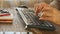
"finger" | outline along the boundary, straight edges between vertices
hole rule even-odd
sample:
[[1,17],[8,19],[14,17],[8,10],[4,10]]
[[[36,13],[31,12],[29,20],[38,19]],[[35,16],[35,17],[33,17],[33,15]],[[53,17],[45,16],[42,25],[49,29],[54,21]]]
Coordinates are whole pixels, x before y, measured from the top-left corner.
[[43,12],[42,18],[43,17],[52,17],[52,14],[51,14],[47,12]]
[[47,20],[51,21],[52,19],[52,17],[42,17],[38,19],[41,20]]
[[41,10],[44,12],[46,11],[47,12],[53,12],[53,9],[49,7],[45,7]]
[[38,4],[35,4],[34,6],[35,12],[37,10],[38,6]]
[[39,12],[42,11],[46,11],[51,12],[51,10],[48,4],[44,3],[39,3],[41,4],[37,4],[33,7],[35,7],[35,12],[37,16]]
[[47,20],[47,18],[41,17],[40,16],[39,20]]
[[35,7],[35,12],[37,16],[38,14],[42,9],[42,7],[45,7],[41,4],[37,4],[33,7]]
[[34,7],[36,16],[37,14],[38,16],[38,10],[39,12],[38,8],[38,4],[35,4]]

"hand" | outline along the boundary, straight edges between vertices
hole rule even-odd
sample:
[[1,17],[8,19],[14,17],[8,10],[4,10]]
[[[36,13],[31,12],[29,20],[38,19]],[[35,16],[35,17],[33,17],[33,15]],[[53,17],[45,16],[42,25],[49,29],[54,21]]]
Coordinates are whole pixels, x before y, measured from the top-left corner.
[[42,10],[43,11],[43,15],[38,19],[41,20],[48,20],[56,24],[60,25],[60,11],[55,8],[54,8],[49,5],[45,3],[41,3],[39,4],[35,4],[34,6],[36,15],[38,16],[38,12],[39,14]]

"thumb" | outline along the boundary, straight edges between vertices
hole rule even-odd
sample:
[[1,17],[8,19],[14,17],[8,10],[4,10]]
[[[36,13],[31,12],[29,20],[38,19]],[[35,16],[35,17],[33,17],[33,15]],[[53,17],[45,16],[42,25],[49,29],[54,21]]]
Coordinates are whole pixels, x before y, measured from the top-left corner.
[[39,20],[47,20],[47,18],[41,17],[40,16]]
[[54,18],[50,17],[40,17],[39,20],[46,20],[50,21]]

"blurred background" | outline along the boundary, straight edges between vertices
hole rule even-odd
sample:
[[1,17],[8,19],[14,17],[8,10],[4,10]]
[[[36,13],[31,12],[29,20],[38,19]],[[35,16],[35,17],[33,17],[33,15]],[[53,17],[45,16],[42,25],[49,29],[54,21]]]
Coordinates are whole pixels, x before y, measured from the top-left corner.
[[49,4],[50,3],[54,0],[0,0],[0,8],[9,8],[18,6],[23,5],[25,5],[29,7],[33,7],[35,3],[45,2]]

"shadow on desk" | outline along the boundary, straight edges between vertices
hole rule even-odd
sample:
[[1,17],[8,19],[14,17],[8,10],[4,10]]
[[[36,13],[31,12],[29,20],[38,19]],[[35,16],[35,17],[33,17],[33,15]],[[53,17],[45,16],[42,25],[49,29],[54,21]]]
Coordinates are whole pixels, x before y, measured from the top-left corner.
[[54,31],[49,31],[37,29],[35,28],[31,28],[31,30],[29,31],[31,31],[35,34],[60,34],[60,26],[56,26],[56,30]]

